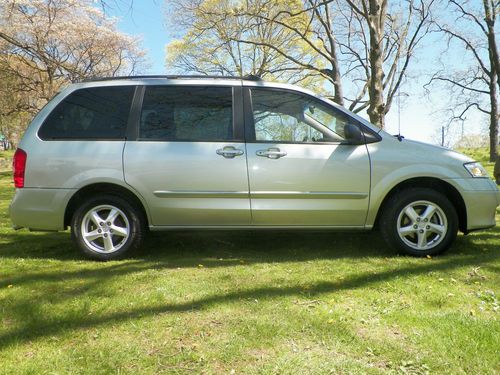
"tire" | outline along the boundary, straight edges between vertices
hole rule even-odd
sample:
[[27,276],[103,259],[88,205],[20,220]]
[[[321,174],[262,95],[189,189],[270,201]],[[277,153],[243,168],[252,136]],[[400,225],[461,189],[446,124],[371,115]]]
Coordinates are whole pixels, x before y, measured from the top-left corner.
[[122,258],[127,253],[140,247],[145,232],[143,219],[140,211],[122,198],[111,195],[99,195],[84,201],[73,214],[71,222],[71,233],[73,241],[81,252],[86,256],[90,258],[103,261]]
[[439,254],[447,250],[456,238],[458,229],[458,218],[455,208],[444,195],[432,189],[426,188],[411,188],[398,192],[387,200],[381,215],[380,228],[383,238],[393,248],[404,253],[415,256],[427,256]]

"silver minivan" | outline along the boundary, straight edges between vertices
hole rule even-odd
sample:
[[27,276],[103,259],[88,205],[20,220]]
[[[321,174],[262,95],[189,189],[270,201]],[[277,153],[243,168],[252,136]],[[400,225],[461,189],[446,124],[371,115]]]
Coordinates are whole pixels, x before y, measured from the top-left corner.
[[346,230],[378,228],[387,242],[397,250],[417,256],[434,255],[447,249],[455,239],[458,229],[464,233],[495,226],[495,209],[500,203],[500,193],[481,165],[465,156],[447,149],[407,140],[386,133],[360,117],[311,92],[295,86],[265,82],[257,78],[152,76],[100,79],[70,85],[43,108],[30,124],[14,156],[14,178],[16,192],[9,211],[15,228],[56,232],[70,227],[75,244],[89,257],[104,260],[116,258],[139,246],[147,230],[200,229],[308,229]]

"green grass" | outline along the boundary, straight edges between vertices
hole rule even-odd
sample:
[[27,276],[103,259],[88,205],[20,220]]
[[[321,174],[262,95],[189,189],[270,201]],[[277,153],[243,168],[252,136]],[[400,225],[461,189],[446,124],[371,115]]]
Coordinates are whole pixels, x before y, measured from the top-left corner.
[[0,150],[0,158],[9,158],[13,156],[15,150],[11,149],[12,150]]
[[0,151],[0,172],[7,172],[11,170],[12,166],[12,159],[14,152],[14,150],[8,150],[6,151]]
[[72,246],[68,233],[33,233],[11,230],[6,210],[13,193],[10,173],[0,173],[0,374],[155,374],[159,373],[186,374],[387,374],[499,374],[500,325],[498,318],[500,227],[459,237],[449,252],[442,256],[422,259],[398,256],[388,249],[377,233],[178,232],[150,234],[142,250],[131,259],[101,263],[85,260]]

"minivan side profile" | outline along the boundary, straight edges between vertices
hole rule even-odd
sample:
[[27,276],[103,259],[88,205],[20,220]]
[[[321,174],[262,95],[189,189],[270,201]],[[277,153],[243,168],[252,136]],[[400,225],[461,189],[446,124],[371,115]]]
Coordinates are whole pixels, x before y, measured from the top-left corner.
[[70,227],[72,236],[79,249],[90,258],[105,260],[122,257],[130,250],[139,247],[147,230],[200,229],[306,229],[345,230],[379,228],[385,240],[395,249],[416,256],[432,255],[447,250],[460,230],[465,233],[495,226],[495,209],[500,203],[500,191],[479,163],[454,151],[392,136],[342,107],[297,86],[266,82],[254,77],[141,76],[91,80],[70,85],[47,104],[31,122],[16,151],[13,164],[16,192],[9,209],[14,227],[57,232]]

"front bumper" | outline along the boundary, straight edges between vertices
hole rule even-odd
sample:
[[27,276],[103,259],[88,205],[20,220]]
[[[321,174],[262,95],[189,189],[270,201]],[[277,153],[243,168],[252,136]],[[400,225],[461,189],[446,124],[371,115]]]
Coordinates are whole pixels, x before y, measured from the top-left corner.
[[495,214],[496,216],[496,209],[500,204],[500,192],[494,182],[488,178],[468,178],[464,179],[451,179],[447,181],[454,185],[461,194],[465,204],[467,213],[467,232],[492,227],[496,225]]
[[27,228],[31,230],[53,231],[64,230],[64,220],[65,210],[71,197],[76,191],[72,189],[53,189],[31,188],[23,188],[17,190],[9,208],[9,212],[14,229]]

